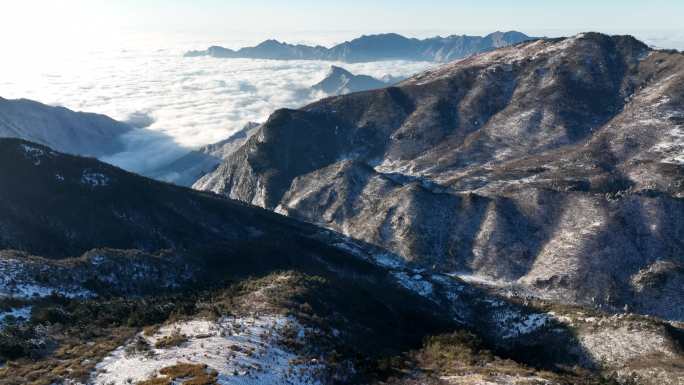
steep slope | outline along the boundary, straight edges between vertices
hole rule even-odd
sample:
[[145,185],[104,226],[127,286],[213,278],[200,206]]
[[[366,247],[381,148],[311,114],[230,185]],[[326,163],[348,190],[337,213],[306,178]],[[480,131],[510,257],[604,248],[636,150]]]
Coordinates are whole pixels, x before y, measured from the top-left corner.
[[[15,139],[0,139],[0,276],[0,359],[9,361],[0,366],[0,384],[68,383],[72,384],[245,383],[304,384],[375,383],[403,373],[419,373],[396,366],[429,335],[466,332],[479,342],[455,341],[452,349],[489,349],[477,364],[465,358],[456,362],[491,375],[518,373],[552,384],[601,384],[602,375],[615,371],[647,379],[656,369],[658,384],[671,383],[682,375],[676,364],[681,359],[678,326],[654,319],[637,318],[614,321],[604,314],[594,313],[585,328],[574,325],[575,311],[541,304],[521,304],[490,293],[446,275],[416,267],[379,248],[268,211],[212,195],[150,180],[90,159],[60,154],[43,146]],[[624,339],[615,351],[606,352],[601,341],[617,337]],[[633,362],[651,359],[648,372],[641,371]],[[640,343],[641,351],[635,353],[633,344]],[[615,321],[619,330],[605,327]]]
[[[298,110],[280,110],[273,114],[254,137],[211,174],[198,181],[196,188],[212,191],[322,225],[388,249],[412,261],[507,287],[520,287],[526,294],[599,307],[612,311],[630,310],[683,320],[682,254],[684,234],[684,168],[681,157],[684,116],[684,54],[667,51],[655,51],[631,37],[588,33],[564,39],[534,41],[486,53],[418,75],[391,88],[325,99]],[[646,286],[637,282],[652,276]]]
[[3,187],[0,191],[1,228],[0,249],[13,249],[53,258],[61,258],[78,255],[94,248],[136,249],[152,252],[169,249],[191,252],[206,250],[230,244],[229,253],[239,254],[253,242],[277,243],[284,239],[295,240],[294,232],[304,236],[318,233],[317,228],[256,208],[203,193],[147,179],[95,160],[58,153],[46,147],[16,139],[0,139],[0,182]]
[[355,92],[365,91],[375,89],[387,87],[389,84],[367,75],[355,75],[340,67],[332,66],[326,77],[318,83],[310,88],[315,91],[320,91],[330,96],[335,96]]
[[103,115],[88,113],[76,112],[60,107],[53,107],[29,100],[9,100],[0,98],[0,137],[17,138],[23,139],[49,146],[63,152],[88,156],[98,157],[115,153],[123,150],[123,144],[118,141],[118,137],[131,129],[128,125],[118,122]]
[[[34,307],[32,322],[42,323],[38,309],[61,308],[56,312],[69,313],[69,309],[96,306],[112,307],[108,312],[115,312],[117,301],[107,305],[108,298],[123,296],[131,299],[144,294],[144,302],[164,304],[175,293],[195,293],[205,290],[210,297],[225,289],[231,298],[237,295],[229,291],[231,285],[283,271],[294,270],[306,277],[317,276],[331,281],[330,285],[321,283],[321,290],[331,290],[331,301],[338,301],[350,294],[351,280],[355,280],[354,290],[369,291],[356,302],[361,309],[373,303],[385,309],[371,317],[379,321],[391,314],[406,323],[395,336],[385,340],[390,351],[419,343],[425,333],[458,325],[446,309],[404,288],[388,270],[370,261],[366,251],[348,252],[345,237],[260,209],[208,194],[150,180],[91,159],[65,155],[36,144],[15,139],[0,139],[0,214],[0,307],[4,308],[6,297]],[[59,350],[44,351],[40,346],[31,346],[33,339],[8,340],[6,334],[0,333],[0,360],[28,354],[55,358]],[[69,338],[84,338],[69,327],[85,314],[77,313],[67,317],[47,318],[66,327],[46,338],[56,344],[71,343]],[[371,325],[340,307],[341,316],[348,317],[348,326],[367,328]],[[97,334],[112,332],[110,323],[105,323]],[[419,323],[419,329],[409,330],[409,318]],[[243,309],[245,316],[255,311],[255,306]],[[289,311],[283,304],[278,312]],[[395,306],[399,313],[389,309]]]
[[254,47],[242,48],[236,51],[216,46],[211,47],[204,51],[191,51],[186,53],[185,57],[209,56],[219,58],[250,58],[284,60],[322,60],[339,61],[353,63],[386,60],[413,60],[447,62],[494,49],[534,39],[520,32],[510,31],[508,32],[496,32],[483,37],[479,36],[456,35],[423,39],[408,38],[394,33],[367,35],[334,46],[330,48],[319,46],[294,45],[273,40],[267,40]]

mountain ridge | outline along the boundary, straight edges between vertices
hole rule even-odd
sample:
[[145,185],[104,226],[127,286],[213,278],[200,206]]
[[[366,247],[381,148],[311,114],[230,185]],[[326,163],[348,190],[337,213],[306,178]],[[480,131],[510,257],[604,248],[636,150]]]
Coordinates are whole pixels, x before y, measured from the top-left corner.
[[0,319],[0,381],[3,385],[211,383],[275,384],[449,384],[462,383],[578,385],[678,385],[684,377],[682,315],[682,207],[681,112],[684,65],[680,55],[650,50],[631,38],[586,34],[563,40],[534,42],[490,52],[413,77],[394,87],[328,98],[297,110],[278,110],[262,125],[247,125],[239,136],[203,149],[202,155],[227,156],[225,163],[202,181],[222,195],[179,187],[142,177],[92,159],[63,154],[48,147],[18,139],[0,139]]
[[47,145],[64,152],[81,155],[98,157],[112,154],[121,151],[125,145],[118,140],[119,136],[134,129],[130,126],[100,114],[71,111],[63,107],[55,107],[25,99],[10,100],[0,97],[0,137],[16,137]]
[[[684,56],[675,52],[653,50],[632,37],[587,33],[563,39],[533,41],[485,53],[419,74],[390,88],[324,99],[298,110],[277,110],[251,139],[214,172],[201,179],[195,186],[318,224],[391,250],[407,259],[448,272],[476,276],[484,282],[559,301],[564,300],[618,312],[626,309],[681,320],[682,276],[679,269],[656,267],[680,265],[684,223],[672,213],[681,212],[684,184],[680,117],[684,114],[680,90],[684,81]],[[636,283],[650,271],[659,271],[650,283],[661,282],[658,290]]]
[[364,35],[358,38],[338,44],[330,48],[319,46],[294,45],[277,41],[273,39],[267,40],[254,47],[245,47],[236,51],[218,46],[213,46],[204,51],[190,51],[185,54],[186,57],[209,56],[217,58],[242,58],[288,60],[326,60],[352,63],[385,60],[402,60],[447,62],[469,56],[478,53],[528,40],[536,39],[516,31],[497,32],[484,36],[451,35],[446,37],[437,37],[422,39],[410,38],[394,33],[371,35]]
[[[186,348],[198,340],[218,343],[193,353],[193,362],[208,362],[224,376],[243,376],[206,359],[229,344],[240,347],[239,341],[215,339],[242,333],[240,327],[223,336],[207,331],[193,331],[181,325],[232,320],[248,327],[265,318],[290,314],[284,322],[303,325],[306,344],[271,345],[319,362],[335,372],[315,374],[333,382],[375,381],[377,376],[386,376],[374,361],[418,347],[426,335],[467,328],[503,356],[519,359],[521,363],[559,372],[555,375],[536,369],[527,370],[528,375],[552,378],[560,385],[578,379],[594,385],[599,378],[598,363],[569,331],[569,326],[551,318],[548,313],[494,297],[457,279],[405,265],[387,252],[323,229],[246,204],[144,178],[94,160],[58,153],[44,146],[16,139],[0,139],[0,157],[4,164],[13,159],[14,168],[0,168],[1,193],[0,240],[0,307],[24,305],[17,314],[28,312],[30,320],[0,322],[0,358],[14,360],[25,356],[33,359],[11,361],[10,371],[0,368],[4,381],[10,384],[32,383],[36,367],[51,368],[68,363],[75,371],[42,373],[40,378],[71,379],[80,383],[110,383],[118,369],[103,370],[108,364],[119,362],[118,352],[126,350],[126,359],[140,358],[154,369],[129,375],[141,382],[166,366],[164,357],[181,357]],[[147,354],[140,338],[155,334],[166,323],[187,330],[176,347],[170,340],[154,341],[154,354]],[[581,365],[589,372],[562,373],[558,367],[567,363]],[[662,321],[648,321],[667,341],[671,340]],[[44,350],[44,345],[70,349],[67,357],[58,350]],[[145,326],[158,326],[145,334],[133,332]],[[546,354],[519,354],[526,349],[538,349]],[[86,341],[93,341],[83,350],[75,348]],[[642,333],[638,336],[652,340],[654,336]],[[269,360],[259,360],[267,369]],[[275,383],[286,383],[287,375]],[[676,358],[676,353],[660,349]],[[381,331],[392,324],[392,331]],[[115,383],[127,383],[118,377]]]

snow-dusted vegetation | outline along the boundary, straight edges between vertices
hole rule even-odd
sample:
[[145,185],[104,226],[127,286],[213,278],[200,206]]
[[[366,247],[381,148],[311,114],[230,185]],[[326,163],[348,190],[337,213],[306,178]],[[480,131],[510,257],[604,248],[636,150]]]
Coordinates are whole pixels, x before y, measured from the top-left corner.
[[280,316],[263,316],[249,317],[227,317],[214,321],[198,319],[173,323],[162,327],[152,335],[139,334],[129,343],[117,349],[98,364],[92,379],[92,383],[104,385],[136,383],[157,377],[162,369],[181,363],[188,363],[206,365],[207,369],[216,371],[218,384],[254,385],[267,384],[311,385],[320,384],[316,377],[317,363],[301,360],[282,343],[285,334],[292,334],[296,337],[304,335],[305,329],[295,320]]

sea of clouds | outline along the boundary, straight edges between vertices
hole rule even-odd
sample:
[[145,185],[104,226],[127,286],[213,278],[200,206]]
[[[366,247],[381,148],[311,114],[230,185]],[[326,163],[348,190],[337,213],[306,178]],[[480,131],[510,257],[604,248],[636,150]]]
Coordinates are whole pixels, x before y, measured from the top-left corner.
[[39,57],[29,60],[24,57],[8,57],[0,66],[0,96],[7,98],[26,98],[52,105],[60,105],[74,110],[101,113],[118,120],[125,121],[138,128],[125,135],[126,151],[109,157],[103,160],[131,171],[146,174],[180,157],[192,149],[225,139],[249,121],[263,122],[276,108],[297,108],[326,95],[302,92],[324,78],[332,64],[339,65],[355,73],[380,77],[384,75],[408,76],[430,67],[433,63],[395,61],[349,64],[314,61],[283,61],[240,59],[183,58],[183,49],[168,49],[104,50],[58,57]]

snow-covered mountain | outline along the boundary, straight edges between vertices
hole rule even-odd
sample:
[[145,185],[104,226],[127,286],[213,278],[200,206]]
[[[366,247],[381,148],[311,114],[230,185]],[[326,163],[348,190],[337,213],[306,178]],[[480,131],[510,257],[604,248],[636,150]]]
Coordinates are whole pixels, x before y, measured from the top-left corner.
[[599,385],[616,378],[652,385],[675,384],[682,377],[681,326],[654,318],[633,315],[615,317],[599,312],[531,300],[524,303],[482,290],[458,278],[414,265],[380,248],[243,203],[141,177],[91,159],[62,154],[44,146],[16,139],[0,139],[0,164],[13,167],[0,167],[0,358],[0,382],[9,385],[37,383],[141,385],[178,383],[297,384],[397,384],[490,383],[499,385],[532,383]]
[[678,320],[684,320],[684,219],[684,177],[682,132],[684,121],[684,55],[678,52],[654,50],[632,37],[587,33],[568,38],[528,42],[482,54],[417,75],[393,87],[324,99],[298,110],[279,110],[272,115],[255,136],[214,171],[201,179],[195,186],[333,229],[397,253],[407,260],[488,283],[501,290],[519,290],[524,295],[580,304],[616,312],[628,310]]
[[[683,126],[684,122],[684,54],[652,49],[631,37],[586,33],[569,38],[527,42],[478,55],[415,76],[391,87],[326,98],[297,110],[279,109],[264,124],[249,124],[230,138],[194,152],[158,174],[189,180],[223,162],[195,185],[200,191],[148,179],[89,157],[75,156],[28,140],[0,137],[0,385],[172,385],[313,385],[365,384],[374,385],[681,385],[684,377],[684,218]],[[38,105],[5,115],[15,117],[9,136],[37,132],[48,141],[71,143],[69,137],[92,134],[91,125],[66,124],[68,120],[107,122],[107,118]],[[76,142],[87,147],[107,140]],[[349,83],[348,74],[331,79]],[[399,48],[385,41],[387,52]]]

